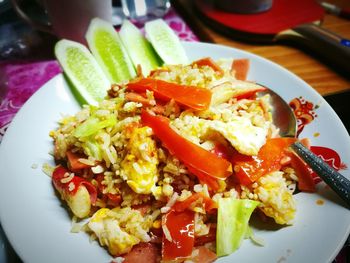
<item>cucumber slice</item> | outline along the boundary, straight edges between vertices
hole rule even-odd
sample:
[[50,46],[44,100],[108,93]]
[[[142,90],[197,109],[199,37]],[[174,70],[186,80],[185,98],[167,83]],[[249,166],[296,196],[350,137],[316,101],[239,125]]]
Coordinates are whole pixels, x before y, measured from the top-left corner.
[[259,202],[247,199],[236,199],[231,197],[229,198],[220,198],[218,204],[217,226],[216,243],[216,252],[217,256],[224,256],[230,254],[239,248],[247,232],[248,228],[248,223],[251,215],[254,210],[259,204]]
[[128,55],[126,50],[121,41],[119,35],[114,28],[113,25],[99,18],[93,18],[89,26],[85,37],[88,43],[88,45],[92,53],[106,74],[109,79],[112,83],[118,83],[129,80],[136,76],[136,72]]
[[184,49],[178,37],[168,25],[161,19],[155,19],[157,20],[150,21],[145,24],[145,28],[146,34],[152,45],[158,54],[165,64],[188,64],[188,59]]
[[86,103],[96,105],[107,95],[107,91],[110,87],[111,83],[110,82],[98,64],[93,56],[85,46],[76,42],[68,40],[61,40],[55,44],[55,55],[63,69],[66,76],[72,85],[73,92],[77,97],[78,101],[82,104]]
[[145,76],[149,75],[150,71],[158,67],[162,64],[160,59],[152,46],[137,27],[128,20],[124,20],[119,33],[121,39],[136,69],[136,67],[141,64],[142,72]]

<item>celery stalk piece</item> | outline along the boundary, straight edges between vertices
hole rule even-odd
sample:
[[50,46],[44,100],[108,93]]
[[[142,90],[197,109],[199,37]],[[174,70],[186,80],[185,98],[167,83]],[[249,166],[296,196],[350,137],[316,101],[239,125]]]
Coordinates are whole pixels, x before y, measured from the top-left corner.
[[248,223],[251,215],[254,210],[259,204],[259,202],[251,200],[245,199],[237,199],[230,197],[232,198],[220,198],[218,204],[217,234],[216,235],[216,252],[218,257],[223,256],[229,255],[239,248],[245,236],[246,232],[248,228]]
[[97,117],[93,117],[93,116],[89,118],[84,122],[78,126],[77,127],[74,132],[74,136],[78,138],[85,137],[87,137],[96,133],[100,130],[107,127],[113,127],[116,123],[116,117],[112,115],[107,118],[108,119],[103,120],[99,120]]

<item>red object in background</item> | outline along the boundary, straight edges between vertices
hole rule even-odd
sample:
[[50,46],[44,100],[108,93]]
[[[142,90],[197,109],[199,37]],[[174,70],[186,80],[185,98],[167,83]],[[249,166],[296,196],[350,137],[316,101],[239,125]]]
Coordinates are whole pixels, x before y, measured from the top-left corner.
[[273,36],[284,30],[295,27],[301,24],[310,23],[316,21],[320,21],[323,17],[325,13],[324,9],[314,0],[274,0],[272,7],[268,11],[249,15],[223,11],[217,8],[214,0],[195,0],[196,7],[203,17],[208,19],[216,24],[218,29],[219,25],[232,30],[251,34],[255,36],[258,35]]
[[265,12],[253,14],[242,14],[223,11],[218,8],[215,0],[195,0],[194,2],[201,19],[216,30],[222,33],[230,36],[236,39],[253,42],[275,43],[277,41],[283,44],[287,40],[290,42],[297,42],[296,48],[300,46],[321,57],[330,64],[339,68],[350,74],[349,60],[350,62],[350,40],[344,38],[334,33],[319,26],[326,11],[314,0],[274,0],[272,8]]

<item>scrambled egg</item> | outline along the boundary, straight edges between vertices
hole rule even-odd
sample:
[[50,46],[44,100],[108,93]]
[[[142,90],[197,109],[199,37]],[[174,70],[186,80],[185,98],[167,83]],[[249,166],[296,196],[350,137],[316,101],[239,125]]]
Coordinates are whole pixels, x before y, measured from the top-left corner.
[[135,192],[139,194],[150,194],[152,189],[155,185],[158,179],[158,175],[157,166],[159,162],[157,153],[156,142],[151,138],[152,130],[148,127],[142,127],[133,129],[127,147],[127,151],[128,153],[124,159],[121,163],[121,176],[133,190]]
[[107,246],[110,253],[114,256],[127,253],[131,250],[133,246],[141,242],[149,242],[150,238],[147,233],[152,225],[152,221],[149,216],[143,217],[139,211],[126,207],[124,208],[113,208],[115,209],[102,208],[95,213],[88,223],[89,229],[94,232],[102,246]]
[[227,139],[236,150],[241,153],[247,155],[257,155],[259,150],[265,143],[268,130],[263,128],[252,125],[249,119],[243,118],[237,118],[236,120],[225,123],[221,121],[216,120],[210,121],[210,129],[218,132]]
[[266,215],[273,218],[277,224],[292,224],[295,216],[296,210],[296,204],[294,199],[292,193],[288,190],[285,178],[283,176],[283,172],[277,171],[260,178],[257,183],[258,183],[258,187],[254,189],[254,193],[258,195],[259,200],[261,200],[262,204],[261,209]]

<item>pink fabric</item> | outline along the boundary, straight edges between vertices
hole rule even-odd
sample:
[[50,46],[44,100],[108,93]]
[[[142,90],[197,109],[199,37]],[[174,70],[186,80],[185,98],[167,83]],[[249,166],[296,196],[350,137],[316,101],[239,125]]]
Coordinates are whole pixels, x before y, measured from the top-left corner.
[[6,76],[6,81],[4,86],[7,88],[7,93],[5,97],[1,102],[0,107],[0,141],[12,119],[21,107],[37,89],[54,76],[61,72],[61,69],[56,61],[43,61],[39,62],[19,62],[0,65],[0,72]]

